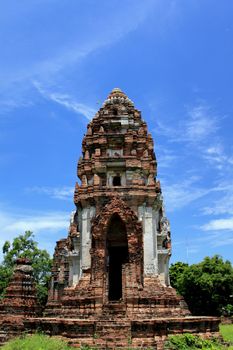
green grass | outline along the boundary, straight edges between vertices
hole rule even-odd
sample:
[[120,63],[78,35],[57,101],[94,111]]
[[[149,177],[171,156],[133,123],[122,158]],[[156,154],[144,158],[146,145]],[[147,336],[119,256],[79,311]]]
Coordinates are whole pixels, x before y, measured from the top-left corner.
[[[220,332],[225,341],[231,342],[232,344],[233,345],[233,324],[221,324],[220,327]],[[233,350],[233,346],[232,347]]]
[[36,335],[29,336],[29,335],[17,338],[14,339],[10,341],[2,347],[1,346],[1,350],[68,350],[75,349],[70,347],[65,343],[65,342],[58,339],[49,337],[42,334],[34,334]]

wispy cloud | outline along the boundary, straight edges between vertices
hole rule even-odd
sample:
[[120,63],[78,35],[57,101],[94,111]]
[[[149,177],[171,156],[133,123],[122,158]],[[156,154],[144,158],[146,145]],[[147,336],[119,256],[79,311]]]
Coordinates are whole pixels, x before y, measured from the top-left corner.
[[212,202],[212,203],[202,209],[202,213],[206,215],[221,215],[228,214],[233,215],[233,185],[232,181],[226,182],[228,181],[224,181],[216,185],[213,189],[213,191],[219,193],[218,198],[213,201]]
[[192,202],[203,197],[212,191],[212,189],[206,188],[202,188],[198,186],[194,186],[194,185],[199,179],[198,177],[192,176],[194,177],[187,178],[187,180],[177,183],[171,184],[165,183],[163,187],[163,190],[166,206],[169,211],[174,211],[174,210],[182,208],[188,205]]
[[159,161],[158,164],[159,169],[164,168],[168,168],[175,162],[173,161],[178,161],[179,157],[174,152],[174,151],[167,148],[163,147],[156,146],[156,153]]
[[[23,15],[15,20],[11,9],[7,5],[3,15],[8,18],[4,30],[8,35],[8,39],[5,44],[0,71],[1,80],[0,85],[1,94],[0,105],[8,104],[8,109],[20,107],[27,101],[33,99],[31,88],[31,80],[42,80],[44,85],[55,85],[59,78],[64,82],[65,78],[71,71],[78,75],[81,63],[93,53],[100,49],[111,47],[140,26],[157,5],[158,1],[148,0],[143,2],[127,0],[122,6],[114,6],[114,3],[102,5],[102,11],[96,11],[87,4],[72,4],[68,7],[60,3],[57,19],[49,29],[38,24],[44,21],[45,13],[54,9],[53,3],[47,5],[47,1],[39,2],[41,6],[31,6],[30,2],[23,8],[27,12],[30,7],[30,15],[26,25],[22,22]],[[76,112],[85,115],[88,119],[93,113],[93,109],[81,103],[71,96],[71,94],[51,92],[49,98]],[[10,25],[14,21],[14,31]],[[19,103],[11,103],[17,99]],[[83,11],[78,11],[81,5]],[[30,35],[28,29],[29,25],[31,29]],[[17,45],[10,45],[13,41]],[[17,57],[17,61],[11,57]],[[63,19],[69,18],[68,22]],[[33,45],[34,50],[30,50]],[[95,16],[95,22],[92,21]]]
[[217,131],[218,127],[218,118],[214,115],[209,106],[203,105],[199,105],[188,110],[189,119],[184,123],[184,136],[183,134],[184,140],[185,140],[193,142],[199,142],[200,140],[204,140],[209,136]]
[[206,137],[207,138],[218,130],[219,117],[214,114],[210,107],[204,104],[200,104],[188,109],[185,117],[179,118],[179,122],[173,127],[171,127],[162,122],[157,122],[157,126],[154,132],[161,134],[167,137],[170,142],[185,142],[198,143],[198,144],[202,141],[206,141]]
[[31,192],[40,194],[44,194],[50,197],[55,199],[66,200],[71,200],[72,197],[74,193],[74,188],[72,187],[67,186],[58,188],[48,187],[44,187],[36,186],[34,187],[26,188],[26,192]]
[[202,154],[204,159],[206,159],[209,163],[215,167],[220,170],[224,168],[227,165],[233,166],[233,156],[228,156],[225,152],[223,147],[219,142],[218,144],[210,146],[205,149],[202,150]]
[[[111,11],[105,21],[96,18],[96,23],[99,23],[99,27],[95,25],[92,29],[85,27],[86,31],[90,33],[83,42],[82,44],[78,43],[75,39],[70,47],[66,47],[57,57],[40,62],[40,69],[44,71],[56,73],[60,71],[65,67],[78,63],[97,50],[114,44],[139,27],[141,23],[143,23],[150,14],[152,9],[157,5],[158,1],[156,3],[152,0],[148,0],[143,3],[137,3],[136,6],[132,6],[132,0],[125,2],[124,6],[114,8],[114,11]],[[129,11],[131,12],[131,16],[129,18]]]
[[42,85],[37,81],[33,81],[33,85],[42,96],[47,99],[57,103],[74,112],[85,117],[89,120],[93,117],[97,110],[93,108],[82,103],[78,102],[71,96],[67,94],[58,93],[54,92],[51,92],[42,87]]
[[200,227],[200,230],[205,231],[204,235],[203,236],[203,232],[196,237],[195,236],[191,238],[192,239],[188,242],[192,248],[193,244],[194,245],[199,248],[199,250],[203,248],[203,245],[206,246],[214,248],[224,246],[228,246],[226,247],[233,245],[233,237],[232,230],[221,229],[221,228],[217,230],[207,229],[207,227]]
[[202,226],[201,227],[202,230],[207,231],[213,231],[228,230],[232,231],[232,241],[233,239],[233,217],[229,217],[231,218],[221,219],[212,220]]
[[63,212],[50,212],[45,214],[40,212],[37,212],[29,214],[19,214],[15,215],[8,212],[0,211],[0,226],[2,231],[2,235],[7,235],[7,237],[12,236],[12,234],[16,235],[25,231],[30,230],[36,233],[38,233],[45,230],[50,231],[58,231],[63,230],[68,228],[69,222],[69,213]]
[[[228,231],[224,230],[224,233],[222,230],[214,231],[209,230],[205,230],[205,234],[203,236],[203,232],[202,232],[193,233],[192,236],[188,235],[187,234],[186,239],[180,240],[176,240],[173,236],[173,241],[172,246],[177,247],[182,246],[182,249],[186,251],[187,261],[190,254],[195,254],[200,252],[203,248],[204,247],[208,246],[209,249],[212,248],[214,249],[218,247],[230,246],[233,245],[233,238],[232,231],[228,230]],[[200,230],[202,230],[203,231],[204,230],[200,228]],[[178,250],[178,248],[175,249]]]
[[200,243],[206,242],[210,246],[215,248],[218,247],[228,247],[233,245],[233,217],[226,219],[222,219],[212,220],[205,224],[200,227],[201,230],[205,232],[205,236],[199,239]]
[[1,115],[5,113],[6,112],[10,111],[13,109],[20,107],[20,108],[25,107],[29,107],[33,105],[33,102],[31,101],[26,101],[18,99],[7,99],[9,98],[4,99],[0,98],[0,102],[1,108],[0,113]]
[[42,213],[44,212],[37,212],[19,213],[15,214],[14,212],[8,211],[0,210],[0,225],[1,229],[0,246],[0,261],[2,258],[2,253],[1,248],[6,240],[10,240],[11,241],[20,234],[22,234],[26,231],[31,230],[35,235],[35,239],[39,242],[39,246],[43,249],[47,249],[51,253],[53,252],[55,245],[57,239],[64,238],[67,234],[67,230],[69,226],[69,221],[70,213],[66,212],[60,212],[58,211]]
[[[227,168],[232,170],[233,162],[233,155],[225,150],[224,144],[219,132],[221,123],[220,122],[227,117],[217,114],[207,103],[203,103],[187,109],[186,116],[180,118],[176,125],[172,127],[166,122],[157,121],[157,126],[154,130],[155,134],[166,136],[166,144],[168,148],[170,143],[178,143],[185,146],[184,148],[189,158],[190,156],[190,148],[194,152],[195,156],[198,156],[202,162],[204,161],[207,165],[215,168],[220,171]],[[185,156],[185,151],[181,153]]]

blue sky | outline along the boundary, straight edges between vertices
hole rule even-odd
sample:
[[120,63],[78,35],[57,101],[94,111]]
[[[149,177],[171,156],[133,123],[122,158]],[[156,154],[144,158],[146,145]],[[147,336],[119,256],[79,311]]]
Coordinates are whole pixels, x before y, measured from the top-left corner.
[[49,0],[10,0],[1,4],[0,19],[0,232],[0,246],[7,239],[11,239],[26,230],[33,230],[40,247],[48,249],[52,253],[56,240],[66,237],[70,214],[73,209],[73,192],[76,179],[76,166],[81,150],[81,143],[88,122],[114,87],[120,87],[142,112],[155,141],[155,150],[158,161],[158,178],[161,182],[167,215],[171,223],[173,246],[172,262],[179,261],[198,262],[206,255],[219,254],[233,262],[233,168],[232,117],[233,113],[232,94],[233,68],[233,2],[226,0],[219,1],[205,0],[131,0],[117,1],[71,0],[67,1]]

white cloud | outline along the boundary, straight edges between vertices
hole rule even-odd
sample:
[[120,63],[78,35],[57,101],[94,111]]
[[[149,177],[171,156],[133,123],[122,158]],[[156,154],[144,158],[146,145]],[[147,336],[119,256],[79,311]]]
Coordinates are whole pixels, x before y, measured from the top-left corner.
[[2,253],[1,248],[6,240],[12,241],[16,237],[20,234],[22,234],[26,231],[30,230],[35,234],[35,238],[41,248],[47,250],[52,254],[55,246],[56,240],[67,236],[67,232],[69,224],[70,213],[64,212],[47,212],[45,213],[41,212],[19,213],[15,214],[14,212],[0,210],[0,226],[1,230],[0,245],[0,259],[2,259]]
[[219,247],[224,246],[228,247],[232,245],[233,245],[233,235],[232,231],[224,231],[224,234],[223,232],[219,232],[221,233],[216,237],[215,235],[214,240],[212,237],[210,244],[214,247]]
[[43,213],[19,214],[15,215],[10,213],[1,211],[0,214],[0,224],[2,236],[5,235],[7,240],[8,236],[13,234],[16,235],[25,231],[30,230],[36,233],[44,230],[51,231],[57,231],[67,229],[69,224],[69,213],[63,212],[50,212],[45,214]]
[[210,146],[205,149],[202,150],[202,155],[204,159],[205,159],[215,167],[220,170],[224,168],[227,165],[233,166],[233,158],[232,156],[228,156],[224,151],[224,150],[223,146],[219,143],[218,144]]
[[[30,7],[30,14],[26,28],[21,16],[17,16],[17,21],[13,18],[15,31],[9,24],[13,13],[11,9],[4,12],[4,17],[8,17],[7,25],[5,24],[4,32],[9,32],[9,36],[5,46],[3,61],[0,67],[0,74],[1,78],[0,85],[1,94],[0,105],[4,105],[8,104],[7,109],[11,109],[23,106],[25,102],[34,98],[31,91],[31,80],[38,79],[47,85],[52,82],[54,86],[60,77],[64,81],[64,77],[74,71],[78,74],[79,64],[94,52],[102,48],[106,48],[115,44],[127,35],[137,29],[145,20],[158,3],[157,1],[149,0],[142,2],[136,2],[126,1],[120,6],[114,6],[114,4],[108,4],[103,6],[103,10],[95,14],[95,25],[93,25],[93,10],[88,8],[88,4],[83,5],[84,14],[79,18],[79,3],[68,6],[60,4],[56,23],[49,27],[45,24],[44,28],[39,25],[41,18],[44,24],[44,11],[43,7],[31,6],[26,6],[25,11]],[[94,111],[91,108],[78,102],[69,95],[64,94],[52,93],[51,99],[78,113],[84,114],[88,119]],[[50,11],[55,6],[47,4],[46,9],[49,5]],[[28,36],[28,24],[32,30]],[[64,20],[66,17],[70,19],[67,24]],[[17,45],[10,45],[11,42],[17,42]],[[36,15],[38,22],[33,20]],[[32,54],[31,50],[32,45],[34,49]],[[13,60],[12,57],[17,57],[17,60]],[[18,37],[23,38],[23,40],[18,40]],[[12,103],[15,99],[18,103]]]
[[89,120],[95,115],[96,111],[97,110],[93,108],[81,103],[76,102],[71,96],[63,94],[55,93],[51,93],[49,96],[50,99],[54,101],[77,113],[83,115]]
[[168,137],[169,142],[184,142],[197,143],[198,145],[203,141],[205,142],[208,137],[213,134],[218,130],[218,125],[219,117],[215,116],[211,108],[203,104],[198,105],[188,109],[187,114],[184,118],[179,118],[179,122],[173,127],[171,127],[161,122],[157,122],[157,127],[153,131]]
[[218,119],[213,114],[213,113],[210,108],[204,105],[199,105],[189,110],[188,113],[190,117],[184,124],[184,132],[183,139],[189,141],[194,142],[198,142],[202,140],[204,140],[210,135],[216,132],[218,128]]
[[15,98],[13,99],[6,99],[2,98],[4,99],[0,99],[0,103],[1,107],[0,114],[4,114],[4,113],[12,110],[13,109],[20,107],[29,107],[33,105],[33,102],[31,101],[26,101]]
[[[142,22],[150,15],[151,11],[156,5],[154,0],[147,0],[142,3],[140,2],[133,6],[131,1],[127,1],[123,6],[116,6],[113,11],[111,11],[105,19],[105,21],[96,18],[96,23],[99,23],[99,26],[95,25],[91,30],[87,26],[82,30],[87,31],[90,30],[89,36],[84,41],[82,45],[78,44],[74,37],[71,47],[66,47],[57,55],[58,56],[43,62],[39,62],[39,68],[43,71],[56,73],[60,71],[65,67],[78,63],[85,58],[98,49],[113,45],[121,39],[133,31],[135,31]],[[79,32],[77,36],[78,38],[80,33]],[[130,17],[128,11],[130,11]],[[72,33],[73,36],[76,33]]]
[[[178,136],[177,129],[169,126],[165,123],[161,121],[157,120],[159,121],[156,121],[156,128],[153,129],[153,133],[154,132],[158,134],[162,135],[168,138],[169,141],[174,138],[174,132],[176,136]],[[175,139],[176,141],[176,138]]]
[[38,232],[42,230],[59,230],[67,228],[67,221],[62,214],[50,214],[48,215],[36,217],[25,217],[20,219],[15,222],[13,222],[5,227],[5,232],[20,232],[24,231],[28,228],[34,232]]
[[231,193],[223,196],[217,200],[213,202],[211,206],[204,207],[202,211],[205,215],[218,215],[229,214],[233,214],[233,193]]
[[167,207],[169,211],[173,211],[177,209],[179,209],[188,205],[192,202],[203,197],[212,191],[212,189],[203,188],[196,186],[194,186],[194,183],[198,181],[199,178],[195,177],[192,177],[182,182],[176,183],[169,185],[168,183],[164,184],[163,188],[163,192],[165,200],[166,206]]
[[47,99],[55,102],[76,113],[84,116],[89,120],[93,117],[97,110],[93,108],[82,103],[78,102],[71,96],[67,94],[63,94],[54,92],[50,92],[42,87],[40,83],[37,81],[33,81],[33,85],[42,96]]
[[27,187],[26,192],[32,192],[40,194],[44,194],[50,196],[51,198],[65,200],[71,200],[72,197],[74,193],[74,187],[71,187],[67,186],[58,188],[48,187],[44,187],[36,186],[34,187],[28,188]]
[[188,233],[185,239],[178,241],[175,240],[175,237],[173,237],[172,244],[174,247],[178,246],[182,246],[184,250],[185,249],[187,257],[188,258],[189,253],[194,254],[200,252],[203,248],[204,247],[214,248],[224,246],[229,246],[233,245],[233,236],[232,231],[228,230],[220,230],[216,231],[208,230],[210,231],[206,230],[204,234],[199,232],[193,233],[191,237]]
[[176,160],[178,163],[179,157],[176,155],[175,155],[173,150],[170,150],[164,147],[161,147],[157,146],[156,148],[156,152],[158,160],[158,169],[165,168],[169,168]]
[[210,205],[203,208],[202,208],[201,212],[206,215],[222,215],[226,214],[233,215],[233,185],[232,180],[228,182],[224,180],[224,181],[215,186],[212,191],[214,192],[218,192],[218,198],[213,201]]
[[231,218],[222,219],[218,219],[209,221],[208,223],[201,226],[201,229],[205,231],[211,231],[228,230],[233,231],[233,217],[229,217]]
[[[208,229],[204,227],[205,225],[199,228],[206,233],[203,234],[191,240],[191,243],[193,243],[201,249],[205,246],[211,247],[214,248],[222,246],[228,246],[226,247],[233,245],[233,237],[232,230],[220,229],[216,230]],[[214,227],[220,227],[222,225],[214,225]]]
[[190,158],[190,149],[195,150],[195,157],[197,156],[209,166],[216,168],[219,172],[228,170],[232,171],[233,161],[233,155],[226,151],[221,136],[219,136],[218,131],[220,128],[220,122],[225,116],[218,115],[206,104],[200,104],[188,109],[187,114],[185,118],[180,118],[176,125],[173,127],[169,126],[168,123],[160,122],[162,121],[157,122],[157,127],[152,131],[166,137],[167,146],[170,143],[179,143],[185,145],[186,152],[183,152],[183,155],[188,155]]
[[170,186],[168,185],[166,186],[164,191],[163,191],[165,199],[166,207],[171,211],[182,208],[188,205],[192,202],[204,196],[209,193],[209,190],[201,189],[193,189],[185,187],[178,187],[181,185],[177,184],[174,184]]

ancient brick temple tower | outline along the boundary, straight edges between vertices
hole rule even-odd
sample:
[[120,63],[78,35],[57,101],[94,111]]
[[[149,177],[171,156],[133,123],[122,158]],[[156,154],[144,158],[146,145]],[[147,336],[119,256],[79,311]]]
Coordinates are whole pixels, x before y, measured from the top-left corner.
[[[20,296],[18,303],[24,306],[24,293],[18,291],[19,283],[12,282],[5,304],[0,302],[0,342],[9,338],[24,331],[32,333],[39,329],[51,335],[58,335],[67,339],[76,347],[81,344],[92,345],[101,349],[140,348],[163,349],[164,341],[168,335],[185,332],[198,333],[205,337],[218,334],[219,319],[208,317],[192,317],[184,301],[169,284],[168,264],[171,251],[171,244],[169,223],[165,215],[159,182],[156,178],[157,165],[153,147],[153,141],[145,122],[131,100],[119,89],[114,89],[87,127],[87,131],[82,143],[82,154],[78,163],[78,176],[81,181],[80,185],[76,184],[74,199],[77,209],[72,213],[68,237],[57,242],[55,250],[51,284],[48,301],[43,317],[36,317],[36,307],[31,314],[25,312],[25,308],[18,308],[17,313],[11,305],[12,295]],[[6,320],[6,312],[11,314]]]
[[72,215],[68,239],[59,241],[57,245],[54,259],[53,276],[48,305],[46,313],[52,315],[57,313],[56,307],[62,308],[62,313],[82,317],[95,317],[102,314],[108,307],[124,310],[125,315],[139,315],[145,314],[149,317],[156,315],[183,315],[188,313],[187,308],[181,307],[181,300],[169,285],[168,265],[171,248],[169,223],[164,212],[160,183],[156,180],[157,166],[154,150],[152,136],[148,132],[146,123],[141,117],[141,113],[135,108],[133,102],[119,89],[114,89],[87,127],[87,132],[82,143],[82,154],[78,163],[78,174],[82,185],[76,184],[74,199],[78,210]]

